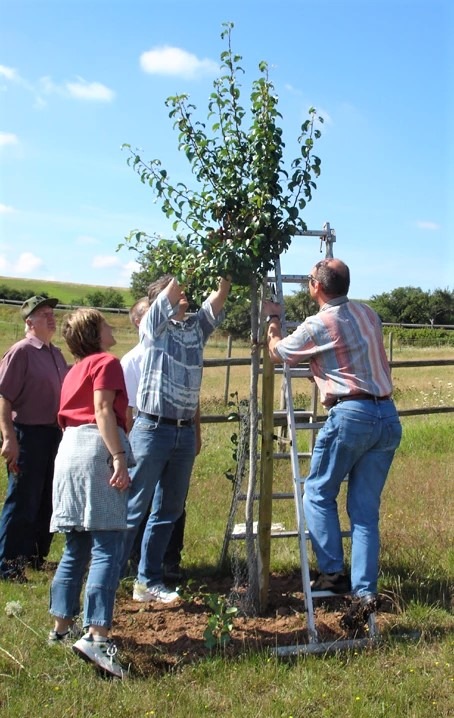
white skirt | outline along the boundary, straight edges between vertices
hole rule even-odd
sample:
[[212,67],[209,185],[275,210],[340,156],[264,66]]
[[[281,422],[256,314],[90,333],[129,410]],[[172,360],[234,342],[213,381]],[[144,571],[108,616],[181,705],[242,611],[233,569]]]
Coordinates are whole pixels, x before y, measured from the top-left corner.
[[[67,427],[64,431],[55,462],[53,486],[53,512],[50,525],[50,532],[67,532],[73,530],[125,530],[127,526],[127,506],[129,490],[120,491],[109,484],[113,472],[111,456],[103,440],[96,424],[88,424],[77,427]],[[128,466],[134,465],[129,442],[123,430],[119,429],[128,460]]]

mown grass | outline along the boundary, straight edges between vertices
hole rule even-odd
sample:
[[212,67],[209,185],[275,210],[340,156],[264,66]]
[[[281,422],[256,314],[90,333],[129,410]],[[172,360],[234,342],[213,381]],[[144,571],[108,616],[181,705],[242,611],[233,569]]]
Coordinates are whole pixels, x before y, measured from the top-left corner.
[[[380,590],[389,594],[396,612],[387,614],[380,644],[374,650],[321,657],[303,656],[287,662],[267,652],[255,654],[246,650],[242,657],[231,660],[221,653],[169,672],[162,672],[157,652],[156,669],[150,676],[120,684],[102,680],[69,650],[47,647],[46,638],[51,622],[47,612],[50,574],[29,571],[28,585],[0,583],[0,713],[15,718],[26,716],[91,718],[109,716],[113,718],[210,716],[282,718],[330,717],[377,718],[446,718],[454,714],[454,620],[452,613],[454,571],[453,469],[454,463],[454,416],[405,417],[403,442],[397,453],[383,497]],[[184,564],[189,571],[216,572],[231,498],[231,485],[223,473],[233,466],[231,437],[235,424],[203,424],[203,449],[196,461],[189,494]],[[398,375],[398,406],[415,406],[414,399],[434,386],[439,390],[433,401],[452,401],[452,367],[426,369],[401,369]],[[202,391],[202,412],[215,414],[230,411],[224,404],[225,368],[205,369]],[[298,550],[294,539],[272,542],[272,570],[291,571],[298,565]],[[116,327],[119,356],[133,344],[135,337],[125,318],[113,315],[110,320]],[[229,390],[243,398],[248,396],[249,371],[246,366],[231,369]],[[294,506],[279,501],[274,520],[294,521]],[[209,343],[206,356],[225,356],[225,342],[220,337]],[[289,483],[288,468],[276,466],[276,483],[284,489]],[[5,605],[18,600],[24,611],[17,617],[6,615]],[[307,381],[295,389],[303,406],[310,392]],[[53,543],[51,559],[58,560],[62,544],[60,536]],[[450,356],[441,349],[423,353],[431,358]],[[248,355],[247,345],[236,346],[233,355]],[[0,477],[0,498],[6,484],[3,466]],[[9,344],[0,327],[0,343]],[[419,358],[414,350],[404,358]]]
[[[30,296],[35,294],[39,295],[46,291],[48,296],[58,298],[60,304],[70,304],[98,290],[105,291],[107,287],[99,285],[92,285],[43,280],[13,278],[0,276],[0,284],[10,289],[29,292]],[[114,287],[123,297],[126,306],[130,305],[133,300],[130,290],[126,288]]]

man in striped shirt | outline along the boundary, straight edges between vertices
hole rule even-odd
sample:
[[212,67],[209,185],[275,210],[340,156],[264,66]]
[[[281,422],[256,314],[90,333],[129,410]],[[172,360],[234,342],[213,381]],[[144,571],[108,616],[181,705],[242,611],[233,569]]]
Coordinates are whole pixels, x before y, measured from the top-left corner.
[[210,335],[224,318],[223,308],[230,288],[230,280],[220,279],[218,289],[213,291],[195,315],[187,316],[188,301],[183,288],[173,276],[166,275],[150,285],[148,293],[150,308],[141,321],[139,328],[140,340],[145,346],[137,398],[137,415],[129,438],[136,463],[131,473],[132,483],[128,505],[128,529],[126,533],[123,558],[123,572],[139,526],[153,498],[152,507],[143,536],[137,579],[134,585],[133,599],[141,602],[158,601],[168,603],[178,598],[178,594],[168,589],[163,582],[163,563],[165,554],[175,523],[183,513],[193,463],[200,444],[199,397],[203,367],[203,349]]
[[[322,403],[329,410],[327,420],[317,437],[309,472],[304,485],[304,512],[320,572],[312,587],[316,590],[330,590],[336,593],[345,593],[352,589],[353,599],[351,610],[343,617],[342,625],[347,628],[355,628],[367,621],[368,616],[378,608],[377,588],[379,553],[379,516],[380,498],[402,431],[395,405],[391,398],[392,388],[391,377],[383,342],[381,323],[377,314],[365,304],[350,301],[347,296],[350,280],[349,268],[340,259],[326,259],[316,263],[309,276],[309,293],[319,306],[319,313],[307,318],[289,337],[281,338],[280,305],[269,301],[264,303],[264,312],[269,315],[267,335],[270,356],[273,361],[294,364],[309,360],[314,379],[319,389]],[[341,532],[336,500],[343,480],[348,474],[347,509],[350,518],[352,542],[350,577],[345,574]]]

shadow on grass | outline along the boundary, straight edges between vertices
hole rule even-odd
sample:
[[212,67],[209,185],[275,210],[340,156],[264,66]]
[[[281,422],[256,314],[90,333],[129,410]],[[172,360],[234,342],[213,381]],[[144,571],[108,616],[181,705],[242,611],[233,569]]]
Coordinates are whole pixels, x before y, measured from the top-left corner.
[[450,612],[454,607],[454,583],[443,577],[429,577],[423,566],[420,571],[414,569],[409,570],[408,565],[400,564],[382,565],[382,585],[384,593],[391,596],[402,610],[413,601],[426,606],[436,606]]

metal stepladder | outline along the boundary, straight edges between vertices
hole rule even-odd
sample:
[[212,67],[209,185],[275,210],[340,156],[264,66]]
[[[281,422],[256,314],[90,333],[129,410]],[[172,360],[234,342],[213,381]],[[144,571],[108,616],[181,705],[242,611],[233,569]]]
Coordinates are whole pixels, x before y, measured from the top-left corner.
[[[288,440],[298,533],[301,573],[309,640],[309,644],[283,647],[275,649],[275,653],[281,656],[295,655],[299,653],[324,653],[330,651],[370,645],[372,639],[377,638],[377,633],[375,613],[368,617],[368,637],[334,641],[330,643],[320,642],[315,622],[314,600],[326,597],[332,597],[337,595],[330,591],[312,591],[311,586],[307,543],[310,539],[305,520],[303,504],[304,480],[300,473],[300,459],[308,455],[298,452],[298,440],[297,433],[299,429],[313,429],[312,436],[315,440],[315,432],[321,425],[316,419],[317,390],[314,385],[315,399],[312,404],[312,421],[302,423],[298,422],[298,412],[295,412],[293,399],[292,380],[296,377],[311,377],[310,370],[294,367],[284,364],[282,368],[282,385],[286,411],[287,421]],[[281,274],[280,262],[278,258],[275,270],[275,281],[277,300],[283,307],[283,281],[289,281],[288,277]],[[286,336],[288,326],[284,315],[282,321],[282,335]],[[350,531],[342,531],[342,538],[350,537]],[[301,280],[309,280],[307,276]]]
[[[305,411],[294,408],[292,381],[297,378],[309,379],[312,375],[308,367],[300,366],[291,368],[287,365],[275,367],[276,374],[282,373],[281,410],[274,412],[274,424],[280,426],[284,423],[287,428],[286,444],[290,450],[273,452],[273,460],[290,460],[292,477],[292,491],[277,494],[273,490],[273,499],[294,499],[297,527],[288,531],[283,524],[271,524],[271,538],[285,538],[298,537],[301,573],[309,643],[295,646],[278,647],[273,651],[278,655],[284,657],[302,653],[323,654],[327,652],[370,645],[371,639],[376,636],[375,615],[369,617],[369,637],[346,640],[338,640],[328,643],[320,641],[315,622],[314,600],[337,595],[329,591],[312,591],[310,581],[308,546],[309,535],[306,526],[303,507],[304,480],[300,474],[300,459],[310,459],[315,441],[316,432],[323,426],[324,421],[320,421],[317,416],[318,394],[317,386],[313,383],[310,409]],[[221,554],[220,565],[225,560],[230,540],[242,540],[246,539],[245,524],[235,524],[235,516],[240,502],[247,499],[240,480],[235,486]],[[308,282],[308,275],[282,275],[279,259],[275,267],[275,276],[268,275],[266,282],[270,285],[274,284],[278,302],[284,307],[283,283],[303,284]],[[335,240],[335,233],[327,222],[322,230],[309,230],[299,233],[306,236],[319,237],[321,244],[325,243],[325,258],[333,257],[332,247]],[[301,430],[309,431],[309,452],[298,452],[298,432]],[[282,331],[284,337],[288,330],[296,326],[282,317]],[[350,537],[350,531],[342,531],[342,537]],[[254,521],[254,537],[259,529]]]

